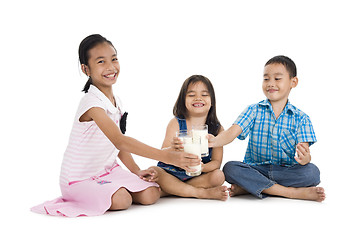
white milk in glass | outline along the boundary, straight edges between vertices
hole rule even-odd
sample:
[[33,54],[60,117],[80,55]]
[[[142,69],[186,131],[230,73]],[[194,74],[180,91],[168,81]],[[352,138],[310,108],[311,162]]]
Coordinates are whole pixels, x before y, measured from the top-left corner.
[[[193,136],[193,132],[191,131],[185,130],[181,130],[175,134],[182,141],[184,149],[184,152],[190,153],[196,155],[197,155],[200,159],[202,155],[201,148],[201,142],[199,136]],[[188,176],[199,176],[201,173],[201,164],[200,164],[196,166],[189,166],[189,168],[196,170],[193,172],[189,172],[185,171]]]
[[[202,154],[201,151],[201,146],[199,140],[197,141],[190,141],[189,138],[183,138],[184,140],[183,139],[184,152],[190,153],[199,156],[200,159]],[[199,176],[201,173],[201,164],[200,164],[196,166],[190,166],[188,167],[197,171],[193,172],[187,172],[186,170],[186,174],[189,176]],[[192,139],[191,137],[190,139]]]
[[202,125],[192,126],[192,131],[194,139],[195,138],[200,138],[201,145],[201,149],[202,157],[204,157],[208,156],[209,152],[208,145],[208,141],[207,137],[208,133],[208,127],[205,123],[205,125]]

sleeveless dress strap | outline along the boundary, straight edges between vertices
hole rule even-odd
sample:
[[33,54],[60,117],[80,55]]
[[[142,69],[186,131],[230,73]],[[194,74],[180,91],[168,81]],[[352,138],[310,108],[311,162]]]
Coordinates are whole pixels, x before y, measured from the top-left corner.
[[179,126],[179,130],[187,130],[187,126],[186,121],[185,119],[181,119],[177,117],[175,118],[177,119]]

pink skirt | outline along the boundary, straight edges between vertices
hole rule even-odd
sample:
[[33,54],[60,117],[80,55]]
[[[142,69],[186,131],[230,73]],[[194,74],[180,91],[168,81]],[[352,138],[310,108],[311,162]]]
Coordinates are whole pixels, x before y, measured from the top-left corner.
[[80,216],[95,216],[104,214],[111,207],[111,197],[119,188],[123,187],[132,192],[138,192],[154,186],[158,187],[157,183],[147,182],[139,178],[138,176],[123,169],[119,166],[116,166],[109,172],[100,176],[80,181],[70,183],[69,185],[61,186],[62,197],[52,200],[31,208],[33,212],[57,216],[77,217]]

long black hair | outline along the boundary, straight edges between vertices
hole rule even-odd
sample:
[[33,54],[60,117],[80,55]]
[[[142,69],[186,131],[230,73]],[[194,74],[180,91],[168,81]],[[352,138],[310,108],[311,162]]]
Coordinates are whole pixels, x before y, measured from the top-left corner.
[[[109,44],[116,50],[111,42],[104,37],[99,34],[92,34],[83,39],[79,46],[78,55],[79,53],[79,61],[81,65],[83,64],[87,66],[88,66],[89,55],[89,51],[97,45],[101,43],[106,42]],[[92,83],[92,80],[90,76],[89,76],[88,80],[85,85],[82,91],[83,91],[87,93]]]
[[210,133],[216,136],[219,132],[221,125],[217,117],[216,112],[216,101],[214,89],[212,84],[209,79],[201,75],[192,75],[184,81],[182,86],[178,97],[173,109],[173,115],[178,118],[185,119],[188,117],[188,111],[186,107],[185,102],[187,92],[189,85],[194,84],[198,82],[201,82],[205,84],[207,88],[211,98],[211,107],[209,111],[207,116],[206,123],[208,126],[209,133]]

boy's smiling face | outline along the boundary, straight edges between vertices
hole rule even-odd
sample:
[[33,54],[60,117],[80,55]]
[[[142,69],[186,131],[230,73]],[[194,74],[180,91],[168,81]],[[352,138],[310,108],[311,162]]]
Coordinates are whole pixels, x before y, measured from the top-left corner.
[[290,75],[284,65],[277,63],[273,64],[269,64],[264,67],[264,78],[262,86],[263,91],[265,95],[269,100],[272,103],[280,102],[286,104],[288,99],[289,94],[292,88],[296,87],[298,82],[297,76],[292,78],[291,79]]

